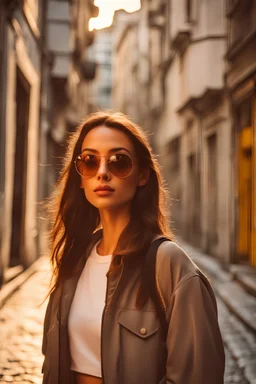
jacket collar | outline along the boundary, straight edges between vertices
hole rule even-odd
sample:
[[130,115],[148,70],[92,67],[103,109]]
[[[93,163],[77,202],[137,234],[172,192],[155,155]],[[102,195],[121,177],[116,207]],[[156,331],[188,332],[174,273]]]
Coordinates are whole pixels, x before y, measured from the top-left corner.
[[[107,289],[106,304],[108,307],[111,303],[111,300],[113,296],[116,291],[120,281],[123,274],[124,267],[122,262],[117,270],[110,273],[109,276],[107,283]],[[151,243],[159,238],[163,237],[163,235],[155,235],[152,239]]]

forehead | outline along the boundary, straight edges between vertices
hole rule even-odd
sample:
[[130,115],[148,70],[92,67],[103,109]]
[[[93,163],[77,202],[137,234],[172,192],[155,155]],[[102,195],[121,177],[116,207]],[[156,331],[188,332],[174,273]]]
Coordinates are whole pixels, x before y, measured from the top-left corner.
[[102,125],[94,128],[88,132],[83,141],[81,151],[82,151],[86,148],[90,148],[96,150],[100,153],[105,153],[109,152],[113,148],[123,147],[128,150],[132,153],[134,153],[134,147],[132,142],[126,133],[120,130]]

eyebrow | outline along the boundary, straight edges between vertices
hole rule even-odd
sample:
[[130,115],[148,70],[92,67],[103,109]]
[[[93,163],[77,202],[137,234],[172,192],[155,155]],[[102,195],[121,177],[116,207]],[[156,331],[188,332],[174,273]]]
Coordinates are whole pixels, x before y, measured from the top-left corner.
[[[129,153],[130,153],[130,151],[123,147],[115,147],[117,148],[113,148],[108,151],[110,153],[118,152],[119,151],[123,150]],[[98,155],[99,151],[96,150],[91,148],[85,148],[82,150],[82,154],[85,151],[91,152],[93,153],[97,153]]]

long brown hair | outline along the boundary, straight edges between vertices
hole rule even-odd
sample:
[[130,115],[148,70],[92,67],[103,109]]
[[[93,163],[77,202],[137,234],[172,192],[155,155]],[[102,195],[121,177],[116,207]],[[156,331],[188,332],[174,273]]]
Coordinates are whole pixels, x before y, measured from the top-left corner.
[[146,136],[142,129],[121,113],[97,112],[88,116],[79,126],[69,139],[67,153],[64,160],[64,167],[49,204],[50,212],[52,216],[52,229],[50,235],[52,253],[51,254],[51,261],[53,268],[53,279],[54,283],[50,292],[72,275],[79,260],[84,254],[93,234],[100,226],[100,218],[98,210],[86,198],[84,192],[80,187],[80,175],[75,171],[74,163],[76,156],[80,154],[83,141],[88,132],[95,127],[102,125],[125,132],[131,140],[134,146],[139,165],[143,169],[150,169],[149,179],[146,185],[138,188],[132,202],[131,209],[131,220],[121,234],[115,250],[109,273],[120,266],[120,262],[139,261],[146,250],[155,234],[160,234],[169,238],[173,237],[168,225],[168,213],[166,207],[166,194],[157,160],[153,154]]

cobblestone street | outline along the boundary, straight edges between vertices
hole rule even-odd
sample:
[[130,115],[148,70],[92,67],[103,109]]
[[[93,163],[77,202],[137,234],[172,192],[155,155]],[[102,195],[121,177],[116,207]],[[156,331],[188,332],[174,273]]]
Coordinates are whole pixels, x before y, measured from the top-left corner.
[[[40,306],[47,289],[50,276],[47,266],[47,262],[43,258],[40,270],[31,277],[28,280],[8,301],[0,311],[0,338],[1,342],[0,349],[0,383],[41,383],[42,380],[41,369],[43,358],[41,351],[42,330],[43,318],[47,301]],[[222,301],[218,300],[219,316],[219,320],[223,337],[225,343],[226,357],[226,361],[225,384],[231,384],[235,383],[246,384],[255,384],[255,367],[256,339],[254,335],[230,313]]]
[[49,272],[47,266],[47,262],[43,260],[40,271],[31,276],[28,280],[7,302],[0,311],[0,383],[42,383],[42,377],[41,370],[43,359],[41,352],[42,333],[43,319],[47,301],[40,306],[41,303],[45,296],[48,287],[49,277]]
[[[226,362],[225,377],[225,384],[240,383],[238,384],[256,383],[255,376],[255,372],[248,372],[250,366],[253,371],[253,364],[255,367],[256,340],[256,337],[247,330],[228,310],[221,300],[218,300],[219,322],[225,347]],[[245,376],[245,368],[247,370]]]

